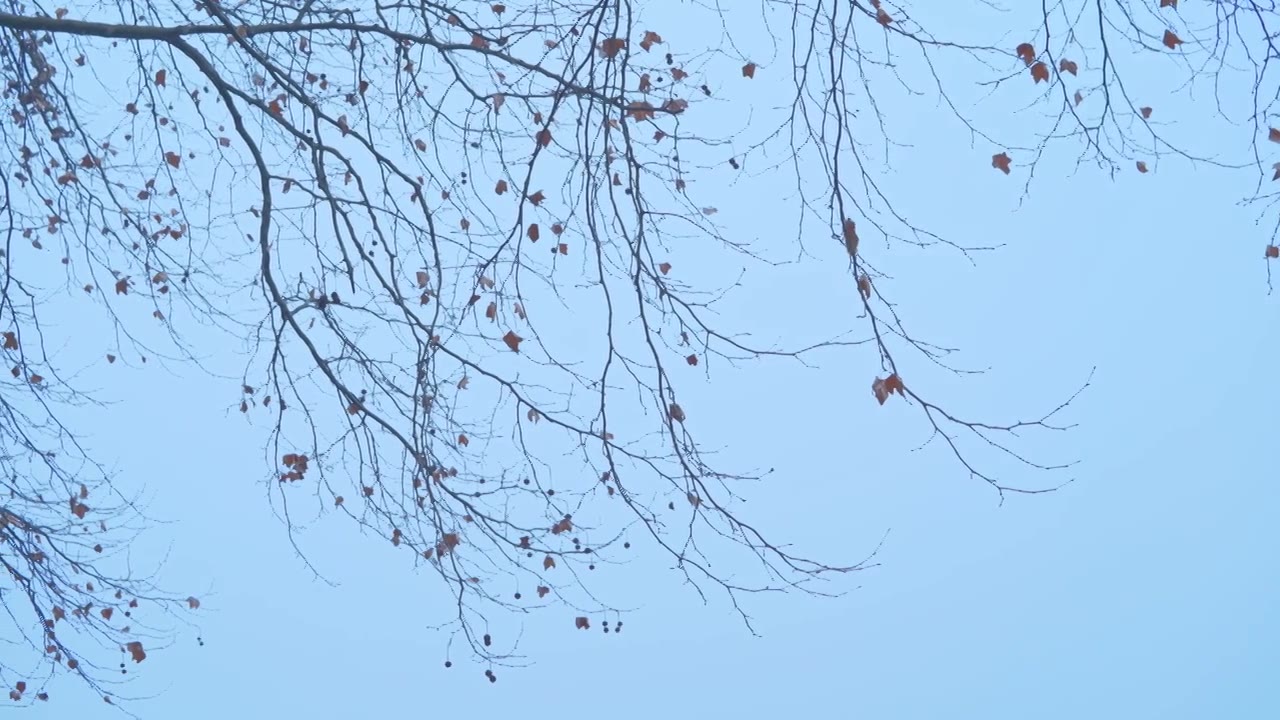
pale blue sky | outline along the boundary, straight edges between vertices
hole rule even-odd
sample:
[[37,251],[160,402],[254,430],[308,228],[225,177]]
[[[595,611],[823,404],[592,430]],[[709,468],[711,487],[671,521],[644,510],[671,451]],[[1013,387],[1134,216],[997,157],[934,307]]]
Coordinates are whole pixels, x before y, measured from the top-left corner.
[[[1279,422],[1280,299],[1267,294],[1255,211],[1236,206],[1251,177],[1168,162],[1144,177],[1128,171],[1113,180],[1087,166],[1069,177],[1069,155],[1039,172],[1030,197],[1018,207],[1024,169],[1007,178],[989,168],[991,149],[905,104],[896,127],[915,147],[897,151],[882,181],[911,218],[967,244],[1008,243],[972,267],[952,253],[865,246],[864,253],[893,267],[893,293],[918,336],[964,350],[963,365],[994,368],[987,376],[963,379],[919,367],[918,379],[967,415],[996,420],[1033,414],[1058,404],[1097,367],[1092,386],[1065,417],[1080,427],[1033,446],[1050,459],[1079,459],[1075,483],[1055,494],[999,500],[936,448],[912,452],[927,437],[916,414],[896,399],[879,408],[869,393],[875,358],[819,357],[815,370],[777,364],[720,372],[705,386],[686,378],[697,433],[741,467],[776,467],[780,472],[749,493],[745,513],[777,537],[831,560],[861,559],[889,531],[876,567],[857,576],[859,588],[836,600],[783,595],[755,598],[748,607],[762,636],[753,638],[719,598],[705,607],[673,572],[644,564],[604,569],[601,582],[637,611],[625,616],[622,635],[574,631],[567,622],[530,621],[522,643],[535,662],[488,681],[463,652],[444,670],[446,636],[426,628],[449,599],[411,572],[383,538],[361,538],[335,517],[322,520],[299,536],[307,555],[338,588],[311,579],[266,501],[261,433],[236,412],[238,381],[181,369],[97,367],[87,374],[118,407],[76,412],[90,444],[147,487],[151,515],[175,521],[152,532],[150,542],[171,550],[160,576],[166,587],[203,598],[197,629],[152,652],[131,692],[157,695],[131,707],[144,718],[463,716],[541,718],[601,713],[622,720],[662,717],[1057,718],[1280,718],[1275,678],[1280,666],[1274,434]],[[819,234],[808,247],[825,258],[754,275],[721,312],[747,318],[761,334],[802,342],[847,322],[854,295],[839,249]],[[710,200],[729,231],[790,243],[792,215],[759,189]],[[63,681],[36,717],[109,717],[98,698]],[[720,262],[722,255],[689,253],[683,264]],[[234,376],[241,363],[229,356],[214,366]]]

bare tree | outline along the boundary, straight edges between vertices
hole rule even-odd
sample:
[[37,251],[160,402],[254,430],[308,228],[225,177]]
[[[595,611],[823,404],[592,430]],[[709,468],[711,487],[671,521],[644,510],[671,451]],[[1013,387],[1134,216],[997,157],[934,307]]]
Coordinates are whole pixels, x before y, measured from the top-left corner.
[[[455,602],[448,624],[490,667],[518,661],[515,632],[492,631],[540,606],[564,607],[579,629],[619,611],[588,582],[597,564],[625,562],[635,542],[664,553],[694,588],[722,591],[749,624],[744,595],[774,590],[833,591],[819,581],[868,567],[872,559],[812,560],[765,536],[737,506],[739,487],[764,475],[721,465],[694,441],[699,409],[680,390],[745,361],[800,362],[824,353],[863,369],[869,399],[915,407],[929,440],[954,457],[960,473],[1005,495],[1056,490],[1068,463],[1038,461],[1019,447],[1026,432],[1065,429],[1055,419],[1067,403],[1026,420],[980,421],[931,399],[930,384],[969,372],[951,360],[953,351],[913,336],[890,295],[894,249],[933,246],[965,263],[994,248],[949,238],[901,214],[879,180],[897,143],[892,106],[878,97],[899,87],[926,96],[973,137],[975,164],[1026,179],[1054,145],[1073,145],[1105,170],[1147,172],[1164,155],[1246,169],[1264,164],[1258,143],[1251,163],[1203,159],[1168,138],[1125,75],[1125,59],[1158,52],[1188,80],[1216,79],[1233,66],[1253,71],[1251,129],[1280,142],[1265,120],[1274,5],[1213,2],[1183,12],[1174,0],[1065,0],[1010,16],[984,0],[919,8],[879,2],[799,0],[720,8],[633,0],[349,3],[332,0],[173,3],[131,0],[66,11],[4,0],[0,20],[8,122],[4,125],[5,351],[16,364],[3,407],[9,480],[2,555],[37,619],[46,621],[70,582],[60,568],[94,573],[79,480],[51,459],[49,443],[69,443],[58,409],[85,396],[62,377],[44,346],[39,297],[58,282],[115,332],[107,361],[164,350],[190,362],[228,347],[192,347],[182,332],[198,323],[250,341],[239,410],[270,425],[271,496],[291,529],[301,515],[340,513],[361,529],[384,537]],[[755,338],[747,321],[719,318],[715,304],[738,279],[677,262],[693,246],[762,273],[796,257],[848,263],[851,299],[843,330],[793,348]],[[728,166],[736,177],[786,186],[772,211],[795,214],[792,242],[730,237],[717,225],[715,174]],[[957,14],[991,16],[989,37],[944,30]],[[755,578],[717,572],[708,557],[754,557]],[[99,589],[142,598],[132,580],[93,576]],[[76,618],[118,643],[119,628],[86,611]],[[1016,129],[997,124],[1019,103],[1031,121]],[[763,98],[742,89],[770,82],[788,92]],[[94,472],[103,496],[113,496],[109,476]],[[89,454],[71,445],[76,462],[93,468]],[[54,659],[72,660],[59,635]]]

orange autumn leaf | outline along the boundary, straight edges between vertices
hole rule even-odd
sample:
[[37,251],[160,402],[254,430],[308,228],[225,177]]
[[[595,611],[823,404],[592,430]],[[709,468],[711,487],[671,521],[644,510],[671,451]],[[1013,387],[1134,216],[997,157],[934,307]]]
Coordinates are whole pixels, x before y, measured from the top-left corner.
[[650,51],[653,45],[663,43],[661,36],[655,32],[651,31],[646,31],[640,43],[641,47],[646,51]]
[[699,361],[696,354],[691,354],[686,357],[686,361],[688,365],[693,366],[697,366]]
[[859,292],[864,299],[869,299],[871,295],[872,291],[871,281],[867,275],[863,274],[857,279],[857,285]]
[[557,246],[557,252],[561,255],[568,255],[568,247],[567,243],[559,243]]
[[1136,166],[1137,170],[1141,173],[1148,173],[1148,167],[1144,161],[1137,161]]
[[536,590],[539,597],[540,598],[544,597],[551,592],[549,587],[543,586],[538,586]]
[[893,19],[883,7],[878,7],[876,17],[877,22],[883,26],[888,27],[893,21]]
[[1171,50],[1176,48],[1184,42],[1174,33],[1170,30],[1166,30],[1163,35],[1162,39],[1162,43]]
[[128,277],[125,277],[118,280],[115,284],[115,292],[118,294],[127,294],[130,284]]
[[165,69],[159,69],[155,74],[155,84],[158,86],[164,87],[166,84],[167,73]]
[[667,275],[671,271],[672,267],[671,263],[667,262],[659,263],[658,269],[663,275]]
[[140,663],[146,658],[146,654],[140,641],[132,641],[126,644],[126,649],[130,654],[135,663]]
[[11,332],[4,332],[3,335],[4,340],[3,344],[3,348],[7,350],[16,350],[20,347],[15,333],[10,331]]
[[535,206],[540,206],[545,199],[545,194],[540,190],[533,194],[528,196],[528,200]]
[[427,287],[429,280],[429,274],[425,271],[420,270],[415,272],[415,278],[420,289]]
[[114,611],[112,608],[108,607],[101,610],[100,613],[104,620],[110,620],[113,615]]
[[754,78],[755,72],[757,67],[755,63],[749,62],[742,67],[742,76],[749,79]]
[[532,223],[527,230],[527,236],[531,242],[537,242],[540,236],[540,230],[537,223]]
[[1265,253],[1265,257],[1272,259],[1280,258],[1280,247],[1273,245],[1267,245]]
[[1050,78],[1050,75],[1048,67],[1044,62],[1037,62],[1030,68],[1031,75],[1035,83],[1048,82]]
[[556,567],[556,563],[554,559],[551,555],[546,555],[543,562],[543,566],[544,570],[552,569]]
[[575,618],[575,628],[585,630],[590,628],[590,623],[588,618],[580,616]]
[[1269,128],[1269,132],[1268,137],[1269,141],[1273,142],[1280,143],[1280,129],[1273,128]]
[[1059,70],[1062,72],[1067,72],[1074,76],[1078,75],[1078,65],[1073,61],[1066,59],[1061,59],[1059,66]]
[[[612,59],[626,46],[627,40],[620,38],[608,38],[601,42],[599,48],[602,57]],[[646,33],[646,39],[653,33]]]
[[179,168],[181,160],[180,156],[176,153],[170,151],[165,153],[165,159],[168,164],[174,168]]
[[655,115],[655,109],[653,105],[646,101],[636,101],[628,104],[625,111],[627,116],[636,121],[640,122],[653,119]]
[[469,446],[469,438],[464,434],[459,434],[458,439],[458,444],[462,446]]
[[538,145],[544,148],[549,146],[552,140],[552,136],[549,128],[542,128],[536,135],[536,140]]
[[678,404],[674,402],[670,404],[668,409],[671,420],[682,423],[686,420],[686,415],[682,408]]
[[508,191],[508,183],[504,180],[498,180],[495,186],[495,194],[501,195]]
[[1006,153],[1002,152],[992,156],[992,167],[1000,170],[1007,175],[1011,172],[1010,166],[1011,164],[1011,157]]
[[1144,119],[1148,119],[1152,116],[1153,108],[1144,106],[1140,108],[1140,113]]
[[200,601],[193,596],[189,596],[186,600],[189,608],[193,610],[200,608]]
[[1027,66],[1031,66],[1035,62],[1036,52],[1033,45],[1029,43],[1021,43],[1015,48],[1015,53]]
[[901,395],[904,394],[904,385],[899,377],[896,373],[882,379],[878,377],[874,380],[872,386],[873,392],[879,404],[883,405],[891,394],[896,392]]
[[42,383],[44,379],[42,375],[36,374],[32,374],[29,378],[29,383],[37,385]]
[[842,225],[842,232],[847,252],[851,258],[856,257],[859,243],[859,239],[856,230],[856,223],[849,218],[845,218]]
[[498,308],[496,302],[490,302],[486,309],[485,313],[485,317],[491,321],[495,321],[496,319]]
[[479,49],[488,49],[490,45],[489,41],[479,34],[473,34],[470,43],[471,47]]
[[1171,7],[1176,9],[1178,0],[1160,0],[1159,8]]
[[503,342],[514,352],[519,352],[519,345],[524,339],[512,331],[508,331],[502,338]]

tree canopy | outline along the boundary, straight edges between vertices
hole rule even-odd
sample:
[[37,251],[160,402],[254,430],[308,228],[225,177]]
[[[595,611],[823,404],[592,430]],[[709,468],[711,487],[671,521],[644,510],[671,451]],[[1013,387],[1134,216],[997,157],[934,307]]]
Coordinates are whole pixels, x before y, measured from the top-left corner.
[[[476,655],[496,666],[517,657],[516,633],[490,633],[499,616],[516,627],[533,609],[572,632],[621,605],[592,591],[592,571],[644,552],[662,554],[699,593],[721,593],[749,625],[748,596],[768,590],[839,593],[842,578],[873,563],[875,550],[793,549],[739,503],[750,482],[769,477],[699,443],[697,387],[748,363],[841,362],[871,413],[893,403],[908,407],[924,440],[950,456],[958,478],[995,497],[1052,492],[1070,480],[1067,446],[1045,458],[1035,434],[1059,432],[1085,378],[1060,378],[1061,402],[1012,418],[974,417],[946,391],[971,373],[955,350],[916,335],[893,282],[922,250],[967,265],[1017,238],[959,236],[917,221],[887,178],[914,138],[944,126],[967,134],[969,165],[937,172],[998,174],[1012,196],[1034,192],[1037,172],[1103,176],[1157,172],[1163,163],[1209,164],[1257,177],[1256,205],[1269,225],[1249,248],[1264,263],[1279,257],[1271,182],[1280,178],[1274,79],[1268,75],[1280,9],[1258,1],[1071,0],[1001,7],[987,0],[935,3],[800,0],[726,4],[550,0],[348,3],[341,0],[123,1],[57,7],[7,0],[0,4],[6,121],[0,126],[5,237],[0,329],[10,373],[0,397],[0,556],[11,626],[52,674],[71,672],[112,698],[109,659],[118,647],[131,662],[201,601],[136,572],[127,549],[149,521],[101,455],[77,441],[109,392],[77,381],[86,361],[149,373],[155,358],[201,373],[206,357],[235,354],[245,369],[229,391],[240,414],[262,430],[270,497],[286,519],[332,513],[381,538],[450,602],[436,613]],[[763,277],[790,263],[847,264],[848,304],[829,309],[831,334],[788,345],[750,319],[717,312],[746,274]],[[1188,94],[1224,131],[1211,138],[1187,136],[1157,98]],[[751,237],[725,231],[721,217],[755,213],[794,217],[793,237]],[[15,701],[46,698],[25,680],[10,690]],[[2,655],[8,673],[30,662]]]

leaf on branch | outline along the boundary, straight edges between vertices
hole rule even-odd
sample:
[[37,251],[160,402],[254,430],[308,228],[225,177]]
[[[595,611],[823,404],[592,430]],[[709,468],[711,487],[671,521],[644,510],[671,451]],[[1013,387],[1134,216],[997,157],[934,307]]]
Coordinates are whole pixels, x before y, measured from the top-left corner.
[[544,148],[549,146],[552,140],[552,136],[549,128],[542,128],[536,135],[536,140],[538,145]]
[[1003,152],[992,156],[992,167],[1000,170],[1007,175],[1011,172],[1010,166],[1011,164],[1011,157],[1006,153]]
[[156,85],[162,87],[166,86],[167,73],[165,69],[161,69],[156,72],[154,77]]
[[130,654],[135,663],[140,663],[146,658],[146,654],[140,641],[132,641],[126,644],[126,649]]
[[501,93],[496,93],[491,96],[492,104],[494,113],[497,114],[505,102],[505,95]]
[[1059,68],[1060,72],[1067,72],[1074,76],[1078,76],[1078,66],[1076,62],[1067,59],[1063,59],[1060,61]]
[[533,194],[528,196],[528,200],[535,206],[540,206],[545,199],[545,194],[540,190]]
[[540,236],[540,230],[537,222],[529,225],[526,233],[531,242],[537,242]]
[[590,628],[590,623],[587,617],[580,616],[575,618],[575,628],[585,630]]
[[1184,43],[1175,33],[1170,30],[1166,30],[1163,35],[1162,42],[1165,46],[1172,50],[1176,49],[1180,45]]
[[543,566],[544,570],[548,570],[552,569],[556,567],[556,563],[554,559],[551,555],[546,555],[543,562]]
[[664,43],[660,35],[652,31],[646,31],[640,43],[641,47],[646,51],[650,51],[653,45]]
[[118,294],[127,294],[130,284],[129,277],[121,277],[115,284],[115,292]]
[[1048,82],[1050,78],[1050,75],[1048,67],[1044,62],[1036,62],[1031,68],[1031,75],[1035,83]]
[[1144,174],[1148,172],[1148,168],[1147,164],[1143,161],[1136,161],[1136,167],[1139,172]]
[[683,423],[686,419],[685,411],[676,403],[672,402],[669,406],[669,416],[673,421]]
[[1273,128],[1269,128],[1268,139],[1272,142],[1280,143],[1280,129]]
[[1267,245],[1265,253],[1265,257],[1271,259],[1280,258],[1280,247],[1273,245]]
[[495,194],[501,195],[508,191],[508,183],[504,180],[499,179],[495,186]]
[[539,598],[545,597],[550,592],[550,588],[543,586],[538,586],[536,590],[537,594],[538,594]]
[[508,331],[502,338],[503,342],[514,352],[519,352],[520,350],[519,345],[524,339],[512,331]]
[[1159,8],[1171,7],[1176,9],[1178,0],[1160,0]]
[[176,169],[180,167],[181,157],[177,153],[170,151],[165,153],[165,161],[171,166]]
[[887,28],[894,20],[882,6],[877,9],[876,19],[878,23]]
[[1079,106],[1083,102],[1084,98],[1080,91],[1076,90],[1073,97],[1075,106]]
[[186,600],[189,608],[193,610],[199,609],[200,605],[200,601],[193,596],[189,596]]
[[757,67],[755,63],[749,62],[742,67],[742,76],[746,78],[753,79]]
[[488,49],[490,45],[489,41],[479,34],[473,34],[470,43],[473,48],[482,49]]
[[20,347],[15,332],[10,331],[3,333],[3,348],[7,350],[16,350]]
[[843,222],[842,229],[843,236],[847,251],[851,258],[855,258],[858,250],[859,239],[856,230],[856,222],[846,217]]
[[653,105],[646,101],[636,101],[628,104],[624,113],[636,122],[641,122],[647,120],[652,120],[655,116],[655,109]]
[[1152,116],[1153,108],[1144,106],[1140,108],[1140,113],[1144,119],[1148,119]]
[[1028,43],[1021,43],[1015,48],[1015,53],[1027,66],[1031,66],[1034,62],[1037,54],[1032,44]]
[[558,535],[572,530],[573,526],[570,517],[565,517],[552,526],[551,531],[553,535]]
[[866,274],[863,274],[858,277],[857,285],[859,292],[865,300],[870,298],[872,291],[872,287],[870,279]]
[[664,275],[668,275],[672,267],[671,263],[667,262],[662,262],[658,267],[659,271]]
[[485,314],[486,318],[492,321],[496,321],[498,307],[496,302],[490,302],[486,309]]
[[883,379],[878,377],[873,381],[872,390],[879,404],[883,405],[891,394],[896,393],[904,396],[904,387],[902,382],[898,375],[894,373]]

